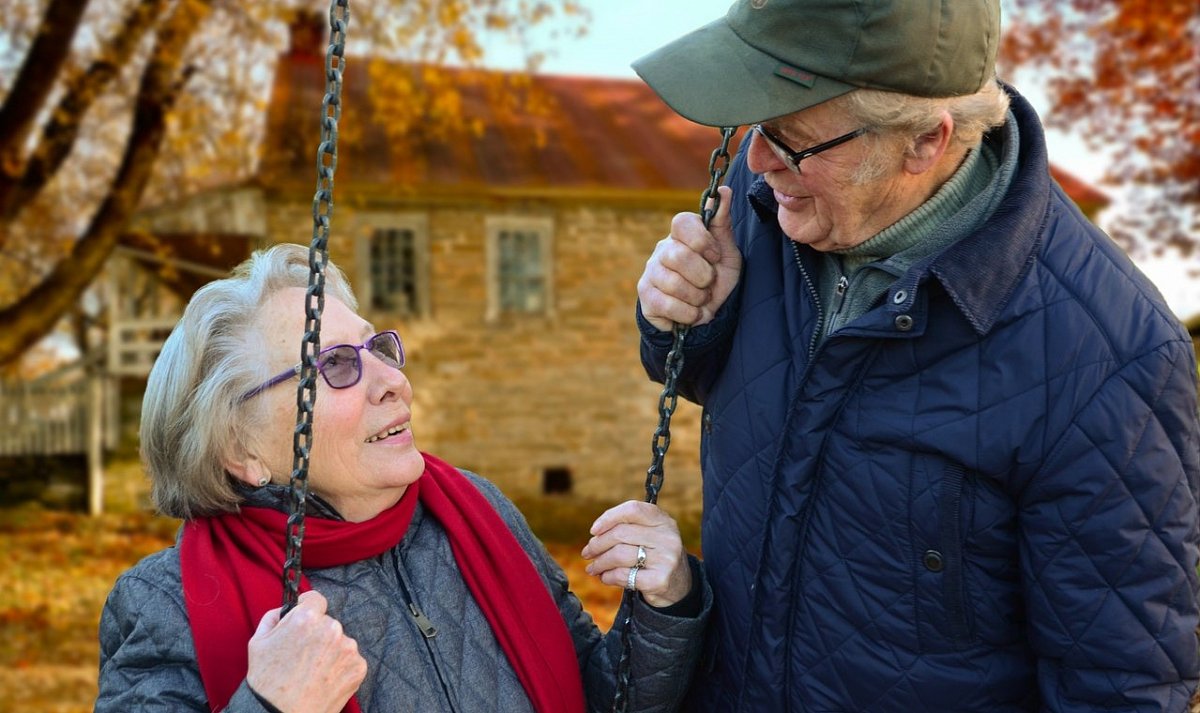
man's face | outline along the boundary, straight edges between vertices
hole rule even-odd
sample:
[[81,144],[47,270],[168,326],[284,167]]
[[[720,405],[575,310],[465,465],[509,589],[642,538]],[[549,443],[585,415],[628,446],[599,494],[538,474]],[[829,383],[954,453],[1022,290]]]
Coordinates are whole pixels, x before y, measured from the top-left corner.
[[[748,166],[753,171],[764,175],[779,205],[778,219],[783,231],[790,239],[822,251],[841,250],[860,244],[915,208],[904,189],[901,156],[891,143],[870,134],[854,139],[802,160],[797,174],[768,144],[768,139],[754,132],[748,155]],[[762,124],[765,129],[795,151],[804,150],[861,128],[847,115],[826,103]],[[882,149],[894,151],[896,156],[888,158],[878,176],[865,181],[856,178],[876,139],[886,141]]]

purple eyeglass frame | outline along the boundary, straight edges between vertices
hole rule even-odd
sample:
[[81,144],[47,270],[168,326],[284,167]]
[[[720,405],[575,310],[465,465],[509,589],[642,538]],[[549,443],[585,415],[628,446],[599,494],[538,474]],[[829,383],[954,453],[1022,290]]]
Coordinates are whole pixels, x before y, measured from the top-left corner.
[[[345,344],[333,345],[321,350],[317,356],[317,369],[328,385],[332,388],[339,389],[350,388],[361,381],[363,370],[361,352],[378,337],[385,335],[391,335],[395,339],[398,349],[398,360],[397,369],[403,368],[405,361],[403,343],[398,333],[394,330],[385,330],[372,335],[359,345]],[[340,386],[336,386],[330,382],[320,361],[322,355],[343,347],[349,347],[355,350],[355,356],[358,361],[357,376],[353,382]],[[300,375],[303,363],[298,363],[293,367],[280,373],[251,390],[242,396],[241,401],[246,401],[279,384]]]

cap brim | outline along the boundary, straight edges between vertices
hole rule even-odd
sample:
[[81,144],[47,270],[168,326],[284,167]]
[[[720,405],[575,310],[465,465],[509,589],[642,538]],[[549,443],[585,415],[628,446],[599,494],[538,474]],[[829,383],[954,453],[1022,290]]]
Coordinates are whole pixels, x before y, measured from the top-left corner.
[[796,69],[746,43],[732,29],[723,17],[682,37],[635,61],[631,67],[675,111],[693,122],[717,127],[753,124],[796,112],[823,102],[852,90],[854,86],[818,75],[811,75],[811,82],[799,83],[775,73],[781,69]]

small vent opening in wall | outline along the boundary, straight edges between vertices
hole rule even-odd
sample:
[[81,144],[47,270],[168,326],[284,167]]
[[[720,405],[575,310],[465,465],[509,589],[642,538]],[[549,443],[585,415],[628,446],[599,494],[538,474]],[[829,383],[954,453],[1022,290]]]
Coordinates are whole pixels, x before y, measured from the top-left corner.
[[570,494],[572,491],[572,477],[570,469],[565,467],[550,467],[543,470],[543,494],[551,495],[556,494]]

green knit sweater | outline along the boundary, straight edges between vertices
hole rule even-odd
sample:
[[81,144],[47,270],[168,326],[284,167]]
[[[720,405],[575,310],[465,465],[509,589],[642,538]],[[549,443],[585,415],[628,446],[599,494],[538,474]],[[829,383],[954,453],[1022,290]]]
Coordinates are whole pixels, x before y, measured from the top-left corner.
[[1015,170],[1017,141],[1015,121],[1010,117],[1001,131],[995,131],[976,149],[971,150],[953,176],[926,202],[879,233],[860,244],[849,249],[823,254],[820,288],[825,317],[822,339],[863,314],[880,300],[894,281],[918,261],[945,248],[976,230],[993,213],[1000,198],[1005,194]]

